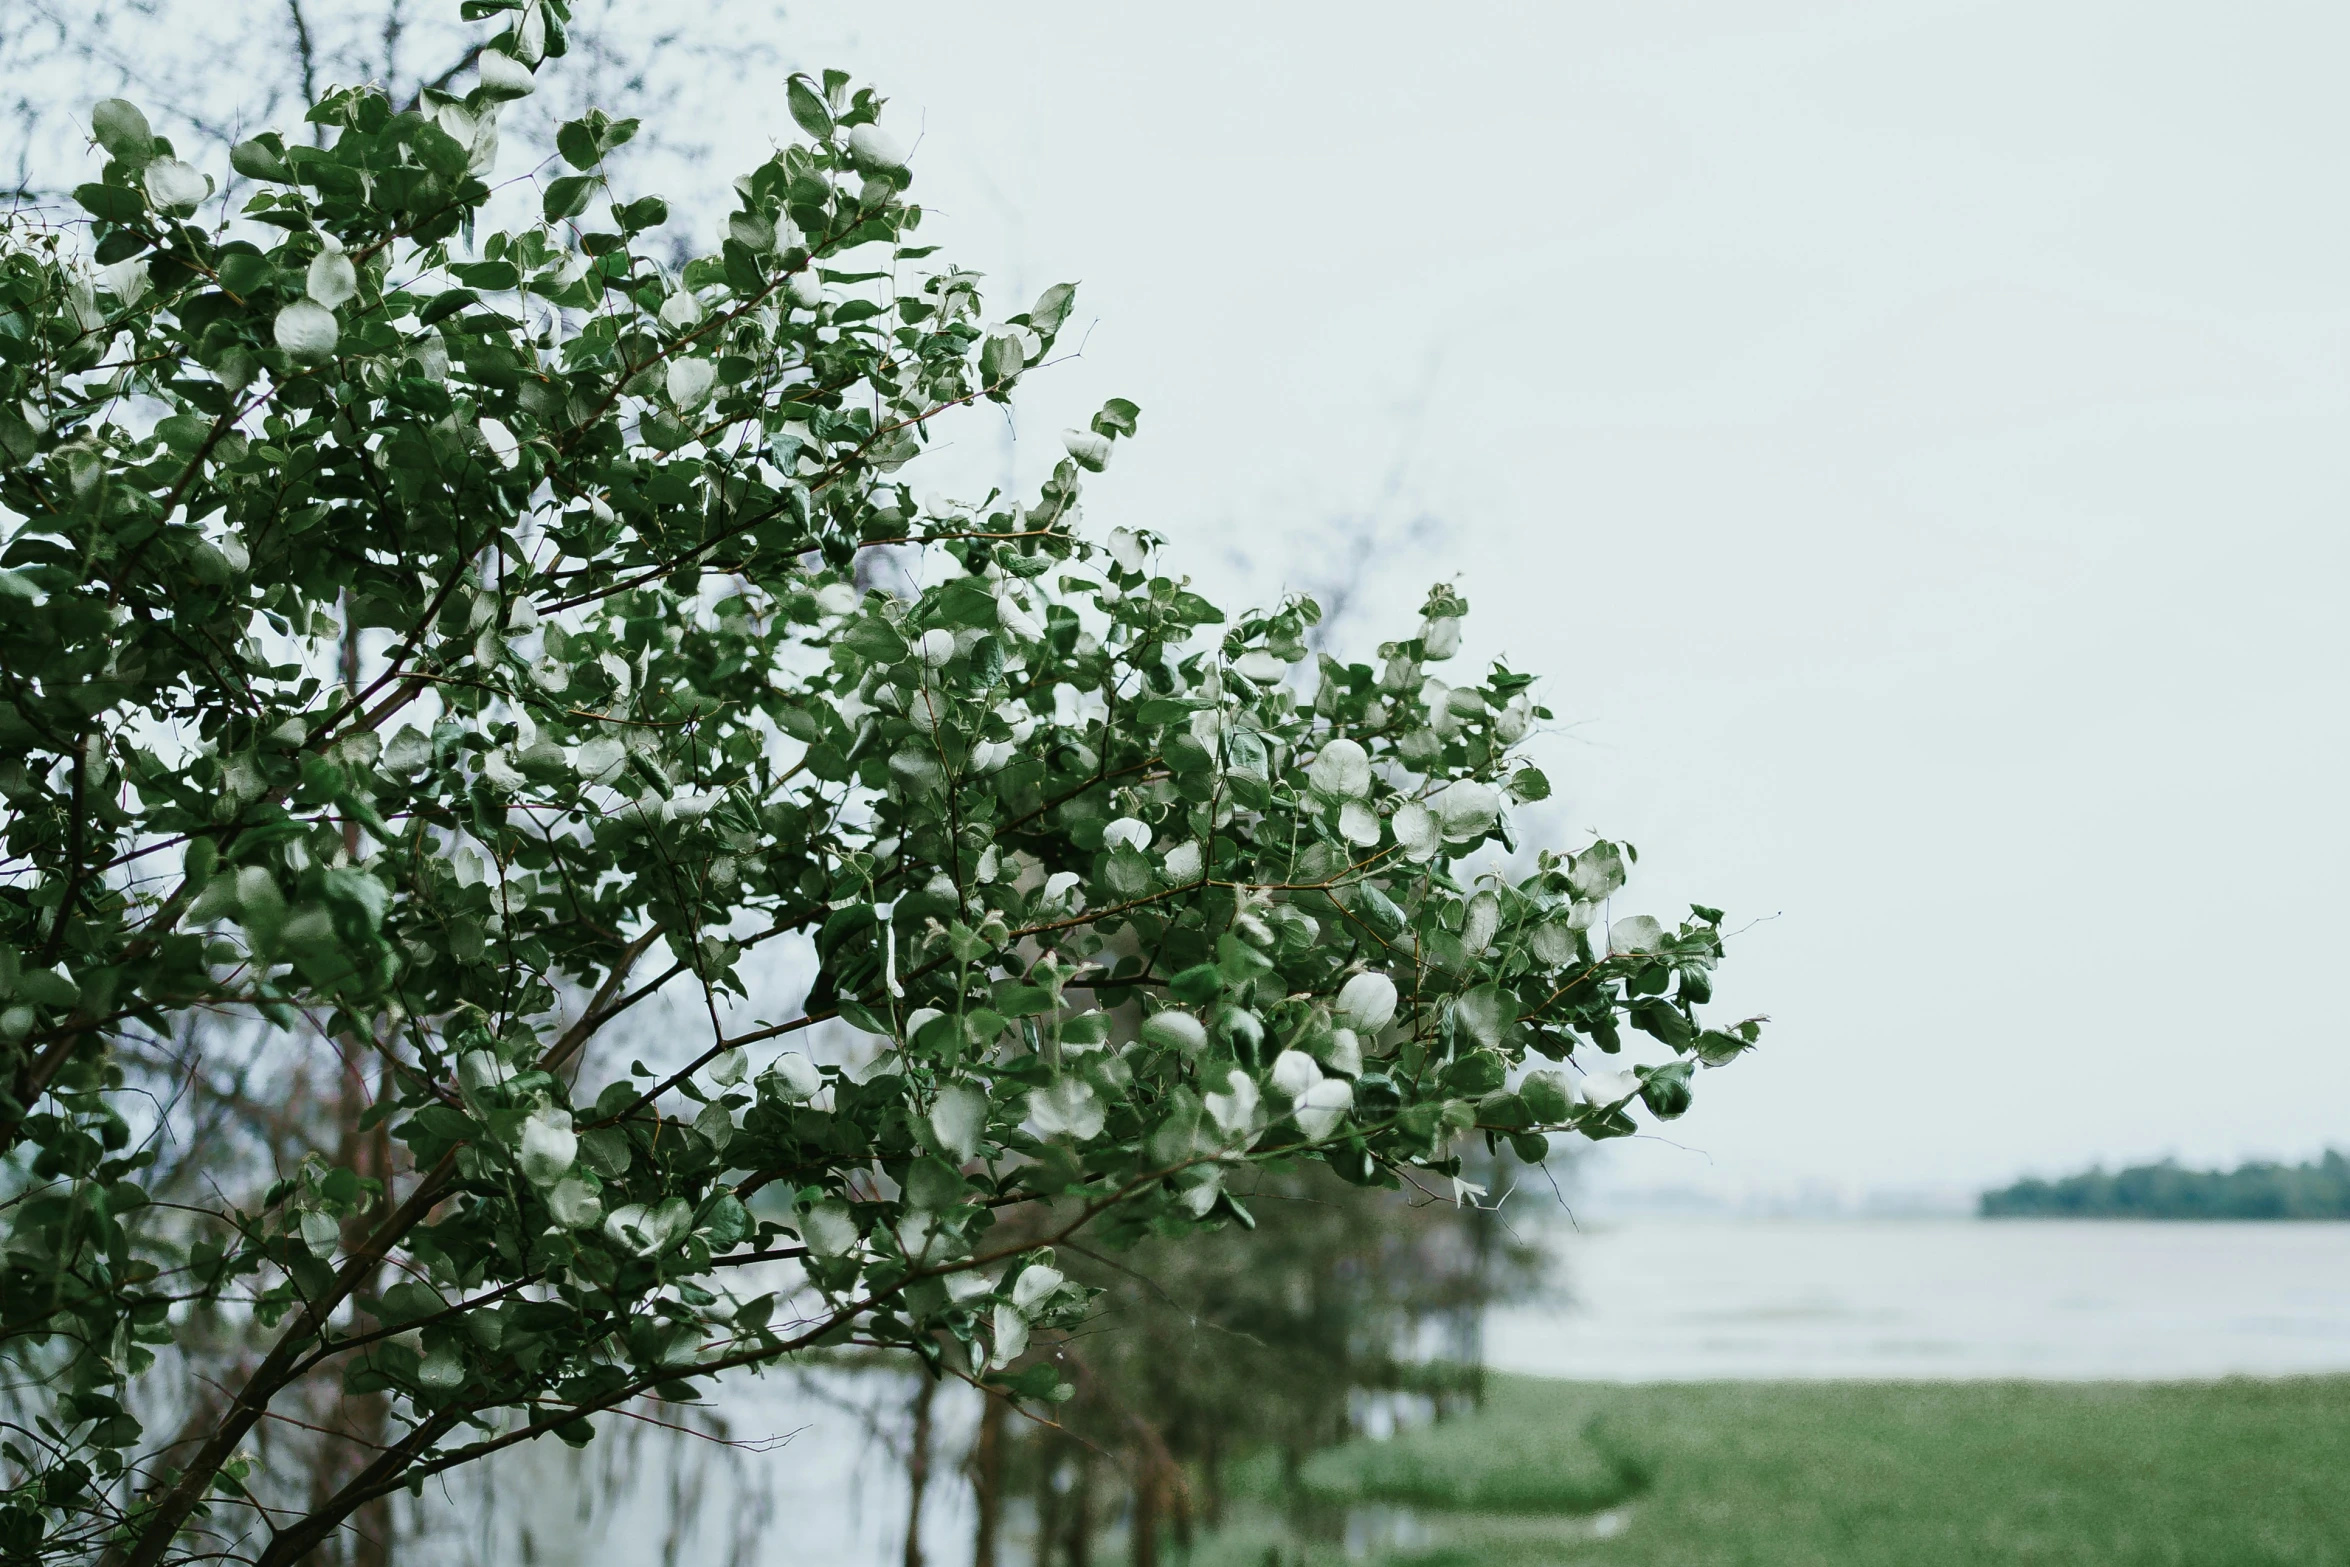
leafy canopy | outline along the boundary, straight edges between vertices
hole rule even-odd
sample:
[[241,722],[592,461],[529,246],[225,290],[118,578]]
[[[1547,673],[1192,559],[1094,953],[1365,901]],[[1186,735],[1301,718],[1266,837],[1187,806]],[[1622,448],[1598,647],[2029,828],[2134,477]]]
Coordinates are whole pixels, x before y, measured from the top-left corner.
[[[1758,1027],[1702,1025],[1721,918],[1601,920],[1632,855],[1608,842],[1499,869],[1512,809],[1550,786],[1512,750],[1541,717],[1523,673],[1440,680],[1467,606],[1447,588],[1373,664],[1308,655],[1310,600],[1233,616],[1158,567],[1155,539],[1077,531],[1080,490],[1138,427],[1132,403],[1108,402],[1033,498],[916,503],[908,472],[950,410],[1006,399],[1053,351],[1073,289],[991,322],[974,276],[935,257],[877,98],[834,73],[788,86],[798,137],[744,177],[719,249],[672,268],[662,200],[620,187],[610,161],[637,126],[594,114],[564,126],[531,222],[486,233],[500,112],[564,46],[560,0],[467,0],[501,26],[469,90],[399,106],[364,88],[326,96],[302,136],[258,135],[199,171],[124,101],[98,105],[84,220],[0,232],[0,1146],[6,1179],[0,1344],[32,1416],[8,1428],[4,1550],[37,1559],[299,1558],[371,1499],[540,1434],[587,1441],[595,1414],[821,1344],[891,1344],[1018,1397],[1066,1392],[1028,1340],[1083,1313],[1049,1246],[1088,1224],[1110,1245],[1250,1220],[1234,1170],[1310,1157],[1355,1183],[1446,1182],[1468,1134],[1540,1157],[1548,1130],[1608,1137],[1687,1107],[1692,1067],[1740,1054]],[[159,1206],[144,1184],[181,1129],[153,1063],[193,1063],[254,1031],[357,1063],[375,1093],[358,1126],[405,1150],[380,1172],[315,1153],[245,1199]],[[254,1425],[300,1380],[324,1377],[396,1410],[383,1450],[330,1496],[275,1493],[249,1453]],[[200,1311],[258,1335],[243,1385],[184,1430],[160,1425],[176,1337]],[[687,996],[708,1023],[656,1076],[626,1025],[649,998]],[[796,949],[816,975],[800,1011],[746,1019],[747,966]],[[1522,1063],[1617,1049],[1626,1023],[1662,1041],[1664,1064],[1575,1076]],[[919,544],[919,590],[860,592],[860,550]],[[853,1067],[818,1063],[789,1037],[835,1018],[871,1039]]]

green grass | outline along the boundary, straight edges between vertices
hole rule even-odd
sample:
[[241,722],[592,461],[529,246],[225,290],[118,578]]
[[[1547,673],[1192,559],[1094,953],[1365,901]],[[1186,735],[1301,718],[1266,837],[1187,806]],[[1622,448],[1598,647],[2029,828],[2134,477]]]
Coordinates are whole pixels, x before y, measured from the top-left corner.
[[[1483,1411],[1382,1443],[1361,1442],[1315,1457],[1303,1473],[1315,1505],[1292,1528],[1274,1529],[1268,1510],[1201,1544],[1194,1567],[1261,1567],[1269,1558],[1316,1567],[1366,1561],[1386,1567],[1517,1567],[1521,1564],[1600,1563],[1637,1567],[1974,1567],[1987,1563],[2061,1567],[2350,1567],[2350,1377],[2171,1385],[1756,1383],[1613,1387],[1497,1377]],[[1391,1544],[1351,1558],[1336,1534],[1347,1512],[1378,1525]]]

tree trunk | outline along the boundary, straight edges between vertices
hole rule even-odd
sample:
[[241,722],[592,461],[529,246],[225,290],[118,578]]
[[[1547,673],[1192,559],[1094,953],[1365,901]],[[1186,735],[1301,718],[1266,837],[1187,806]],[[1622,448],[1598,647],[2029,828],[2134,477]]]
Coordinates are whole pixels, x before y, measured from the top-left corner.
[[[328,1402],[311,1468],[313,1512],[323,1507],[383,1450],[389,1436],[390,1402],[385,1392],[343,1396],[337,1376],[322,1377],[319,1390]],[[348,1034],[338,1042],[344,1054],[335,1107],[337,1139],[332,1162],[383,1183],[387,1195],[392,1177],[390,1139],[382,1124],[363,1134],[358,1123],[373,1099],[366,1076],[366,1043]],[[392,1499],[385,1495],[361,1505],[326,1555],[344,1567],[391,1567],[393,1539]],[[349,1215],[342,1228],[345,1253],[357,1248],[384,1216],[385,1205],[381,1202]],[[346,824],[346,842],[356,839],[357,824]]]
[[1076,1461],[1076,1474],[1070,1497],[1070,1513],[1066,1540],[1068,1567],[1091,1567],[1095,1512],[1094,1506],[1095,1458],[1089,1449],[1079,1448]]
[[[1135,1436],[1135,1510],[1131,1554],[1134,1567],[1158,1567],[1162,1517],[1172,1502],[1178,1511],[1186,1511],[1184,1475],[1161,1430],[1138,1413],[1129,1417]],[[1178,1528],[1178,1538],[1187,1557],[1190,1543],[1187,1518]]]
[[[385,1392],[343,1396],[337,1376],[317,1379],[327,1405],[318,1423],[323,1427],[311,1463],[312,1510],[322,1508],[383,1450],[389,1430],[391,1405]],[[389,1130],[381,1125],[362,1133],[359,1121],[375,1098],[366,1075],[373,1042],[354,1033],[325,1041],[342,1056],[334,1109],[335,1146],[330,1155],[332,1163],[382,1183],[388,1196],[392,1175]],[[322,1556],[346,1567],[389,1567],[392,1554],[392,1500],[387,1496],[362,1504]],[[359,689],[360,648],[349,595],[344,596],[339,670],[345,691],[355,697]],[[381,1202],[347,1216],[341,1240],[346,1254],[356,1249],[383,1217],[387,1206]],[[341,826],[345,853],[356,861],[362,845],[359,822],[346,818]],[[361,1292],[372,1292],[372,1279]]]
[[1165,1483],[1164,1470],[1157,1453],[1138,1448],[1130,1542],[1131,1567],[1158,1567],[1161,1501]]
[[938,1382],[925,1367],[917,1366],[918,1383],[912,1404],[912,1422],[908,1461],[909,1501],[903,1561],[905,1567],[925,1567],[921,1539],[922,1514],[925,1502],[930,1469],[934,1402]]
[[1188,1564],[1195,1542],[1195,1516],[1188,1475],[1181,1467],[1170,1470],[1172,1532],[1180,1557]]
[[1061,1493],[1057,1485],[1060,1468],[1060,1455],[1044,1442],[1037,1442],[1036,1446],[1042,1449],[1037,1460],[1036,1488],[1036,1518],[1034,1554],[1035,1567],[1049,1567],[1061,1540]]
[[973,1567],[996,1567],[1000,1531],[1007,1409],[1004,1398],[985,1394],[970,1467],[976,1505],[976,1516]]

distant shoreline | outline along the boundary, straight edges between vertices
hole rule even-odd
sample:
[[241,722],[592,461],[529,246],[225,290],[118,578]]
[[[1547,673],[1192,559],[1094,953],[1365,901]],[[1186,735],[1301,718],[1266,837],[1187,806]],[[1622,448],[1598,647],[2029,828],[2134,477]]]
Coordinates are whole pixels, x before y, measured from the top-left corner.
[[2198,1221],[2317,1221],[2350,1219],[2350,1159],[2331,1149],[2321,1159],[2298,1165],[2252,1162],[2229,1171],[2192,1171],[2169,1161],[2107,1173],[2101,1168],[2051,1181],[2028,1179],[1982,1194],[1976,1213],[1985,1220],[2018,1218]]

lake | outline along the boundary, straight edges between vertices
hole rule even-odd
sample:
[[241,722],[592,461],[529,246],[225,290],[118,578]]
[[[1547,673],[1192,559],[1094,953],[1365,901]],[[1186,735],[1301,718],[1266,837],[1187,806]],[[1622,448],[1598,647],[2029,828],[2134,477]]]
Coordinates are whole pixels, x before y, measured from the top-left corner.
[[1798,1378],[2182,1379],[2350,1370],[2350,1223],[2197,1223],[1942,1219],[1838,1220],[1641,1217],[1562,1237],[1558,1299],[1494,1312],[1487,1326],[1487,1359],[1499,1369],[1566,1378],[1627,1381]]
[[[2350,1371],[2350,1224],[1672,1218],[1639,1216],[1558,1236],[1559,1274],[1544,1301],[1494,1312],[1487,1323],[1486,1356],[1497,1369],[1553,1377],[1613,1381],[1863,1378],[2178,1379]],[[510,1561],[890,1564],[901,1559],[907,1487],[890,1454],[908,1384],[893,1378],[784,1372],[725,1384],[712,1414],[737,1439],[782,1438],[768,1451],[716,1450],[622,1420],[582,1453],[544,1442],[502,1457],[418,1560],[456,1565]],[[924,1513],[934,1567],[969,1561],[969,1491],[952,1480],[976,1407],[967,1390],[950,1387],[939,1402],[941,1471]]]

